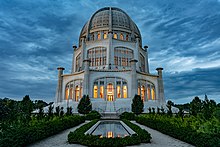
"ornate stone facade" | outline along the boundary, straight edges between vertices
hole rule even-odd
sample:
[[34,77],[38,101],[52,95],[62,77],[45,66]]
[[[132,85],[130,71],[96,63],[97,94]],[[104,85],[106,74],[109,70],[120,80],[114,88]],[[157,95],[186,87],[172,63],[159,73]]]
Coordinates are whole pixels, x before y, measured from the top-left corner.
[[94,13],[90,19],[84,26],[81,31],[79,39],[79,47],[74,46],[72,68],[71,74],[63,74],[64,68],[60,67],[58,69],[58,85],[56,95],[56,103],[57,105],[65,103],[72,106],[74,111],[77,111],[77,106],[80,99],[83,95],[89,95],[93,105],[93,109],[104,112],[116,112],[131,111],[131,102],[135,94],[141,95],[145,105],[145,112],[149,106],[154,107],[160,107],[165,103],[162,73],[163,68],[157,68],[158,75],[152,75],[149,71],[147,46],[142,47],[142,38],[139,30],[137,26],[125,12],[118,8],[110,7],[105,7]]

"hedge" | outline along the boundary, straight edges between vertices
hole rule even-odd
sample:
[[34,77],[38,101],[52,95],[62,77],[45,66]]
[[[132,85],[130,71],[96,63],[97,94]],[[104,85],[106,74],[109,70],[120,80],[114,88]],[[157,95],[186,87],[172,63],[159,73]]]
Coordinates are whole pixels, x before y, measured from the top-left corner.
[[66,116],[61,118],[57,117],[52,120],[46,121],[42,121],[34,124],[28,125],[30,126],[19,125],[12,127],[6,131],[2,132],[1,133],[0,147],[12,147],[16,146],[17,147],[24,146],[28,145],[37,141],[53,135],[58,133],[64,130],[78,125],[81,123],[85,122],[85,118],[80,116]]
[[150,143],[151,136],[150,135],[147,131],[142,129],[134,124],[133,124],[126,120],[123,120],[124,122],[125,123],[134,130],[134,131],[138,133],[131,136],[127,136],[123,138],[117,138],[119,137],[113,138],[105,138],[107,137],[100,138],[99,136],[91,135],[85,135],[84,133],[96,123],[97,123],[98,120],[94,120],[89,123],[77,129],[73,132],[70,132],[68,135],[68,142],[72,144],[77,144],[77,143],[88,146],[101,146],[99,147],[115,146],[113,147],[119,146],[136,145],[142,143]]
[[213,134],[198,132],[195,130],[189,125],[190,126],[184,126],[180,124],[182,123],[173,122],[171,118],[170,119],[166,119],[160,118],[160,119],[155,116],[152,116],[143,115],[136,117],[136,121],[139,123],[154,129],[166,134],[175,138],[191,144],[200,147],[219,147],[220,145],[220,138]]

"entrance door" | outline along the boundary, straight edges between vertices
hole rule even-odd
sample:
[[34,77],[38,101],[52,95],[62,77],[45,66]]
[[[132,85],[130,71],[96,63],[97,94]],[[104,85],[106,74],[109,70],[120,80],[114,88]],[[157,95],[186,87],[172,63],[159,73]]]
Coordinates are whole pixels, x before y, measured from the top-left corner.
[[108,95],[107,100],[108,101],[113,101],[113,95]]
[[114,101],[114,89],[113,84],[109,83],[107,86],[107,101]]

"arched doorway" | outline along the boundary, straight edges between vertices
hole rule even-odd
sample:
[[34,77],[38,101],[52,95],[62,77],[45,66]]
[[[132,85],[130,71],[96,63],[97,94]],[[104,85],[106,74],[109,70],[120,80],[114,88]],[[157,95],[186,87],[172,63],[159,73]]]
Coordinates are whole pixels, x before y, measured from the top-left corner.
[[107,101],[114,101],[114,87],[112,83],[109,83],[107,86]]

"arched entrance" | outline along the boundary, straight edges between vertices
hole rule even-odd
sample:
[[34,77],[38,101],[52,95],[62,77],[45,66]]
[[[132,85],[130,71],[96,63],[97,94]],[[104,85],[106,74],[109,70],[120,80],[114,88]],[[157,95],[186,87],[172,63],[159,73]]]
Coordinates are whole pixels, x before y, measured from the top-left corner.
[[112,83],[109,83],[107,86],[107,101],[114,101],[114,87]]

